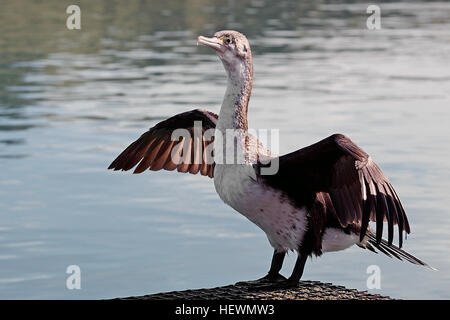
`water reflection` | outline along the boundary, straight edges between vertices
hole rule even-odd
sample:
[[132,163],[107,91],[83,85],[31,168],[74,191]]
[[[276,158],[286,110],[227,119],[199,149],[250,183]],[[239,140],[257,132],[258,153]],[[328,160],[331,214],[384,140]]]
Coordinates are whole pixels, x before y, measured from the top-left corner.
[[[450,72],[447,66],[450,49],[450,5],[446,3],[392,2],[382,4],[382,29],[375,32],[366,29],[366,3],[354,1],[211,1],[207,0],[171,1],[79,1],[82,12],[82,31],[68,31],[65,26],[65,2],[48,1],[16,1],[3,4],[0,14],[0,164],[4,169],[0,177],[0,255],[0,298],[97,298],[144,294],[156,291],[218,285],[254,277],[265,272],[271,251],[262,233],[218,200],[210,180],[167,173],[132,175],[106,172],[105,168],[118,152],[145,129],[172,114],[198,107],[218,112],[225,85],[224,73],[217,59],[208,49],[194,46],[197,35],[210,35],[219,29],[239,29],[247,35],[252,45],[255,67],[255,81],[249,116],[253,127],[281,129],[281,152],[287,152],[336,132],[344,132],[371,153],[394,183],[407,207],[414,231],[406,248],[443,271],[450,266],[446,248],[450,245],[446,226],[450,219],[448,198],[449,164],[448,136]],[[365,289],[365,266],[373,263],[381,265],[385,279],[382,294],[420,298],[448,298],[449,277],[443,273],[434,275],[355,250],[313,260],[305,277]],[[65,266],[78,262],[87,273],[86,288],[77,294],[63,289]],[[228,260],[236,259],[236,252],[246,252],[237,265],[230,267]],[[427,285],[411,284],[410,277],[423,279]],[[199,259],[197,252],[208,252]]]

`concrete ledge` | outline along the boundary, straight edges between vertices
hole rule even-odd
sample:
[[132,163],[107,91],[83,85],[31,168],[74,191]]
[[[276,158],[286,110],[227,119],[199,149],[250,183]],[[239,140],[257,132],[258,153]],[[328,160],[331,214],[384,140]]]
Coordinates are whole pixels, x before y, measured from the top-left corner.
[[174,300],[178,299],[197,300],[215,300],[219,299],[228,300],[322,300],[393,300],[389,297],[376,294],[370,294],[366,291],[359,291],[355,289],[348,289],[342,286],[336,286],[329,283],[324,283],[317,281],[301,281],[297,288],[289,289],[283,289],[267,291],[268,290],[255,291],[242,286],[231,285],[206,289],[201,289],[178,291],[123,298],[120,300]]

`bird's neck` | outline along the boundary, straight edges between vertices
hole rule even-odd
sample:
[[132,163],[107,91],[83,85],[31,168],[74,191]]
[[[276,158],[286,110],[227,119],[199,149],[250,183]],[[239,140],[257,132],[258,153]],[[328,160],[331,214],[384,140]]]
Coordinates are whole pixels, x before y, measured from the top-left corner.
[[253,72],[251,63],[240,62],[231,67],[224,63],[228,78],[227,88],[221,108],[218,122],[216,126],[215,154],[215,158],[221,155],[222,163],[231,164],[240,164],[247,163],[251,157],[251,148],[249,148],[247,114],[248,105],[251,93]]
[[248,105],[251,93],[252,87],[253,70],[251,62],[241,61],[243,62],[237,63],[232,67],[225,65],[228,78],[227,87],[221,108],[217,128],[221,130],[233,129],[240,130],[247,132],[248,128],[247,115]]

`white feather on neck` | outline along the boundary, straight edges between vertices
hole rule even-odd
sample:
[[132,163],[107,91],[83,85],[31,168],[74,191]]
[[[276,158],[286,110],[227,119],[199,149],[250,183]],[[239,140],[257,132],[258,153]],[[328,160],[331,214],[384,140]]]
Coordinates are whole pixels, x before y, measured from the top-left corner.
[[[243,155],[244,161],[247,159],[246,154],[247,151],[245,142],[247,133],[246,112],[251,90],[251,83],[250,66],[246,65],[246,61],[235,57],[228,56],[221,58],[227,74],[227,87],[219,114],[219,119],[216,128],[216,137],[221,136],[221,139],[216,139],[215,148],[215,153],[217,156],[222,148],[223,161],[227,155],[234,154]],[[233,138],[230,142],[230,137],[236,136],[237,139]],[[244,112],[245,119],[242,119],[243,115]]]

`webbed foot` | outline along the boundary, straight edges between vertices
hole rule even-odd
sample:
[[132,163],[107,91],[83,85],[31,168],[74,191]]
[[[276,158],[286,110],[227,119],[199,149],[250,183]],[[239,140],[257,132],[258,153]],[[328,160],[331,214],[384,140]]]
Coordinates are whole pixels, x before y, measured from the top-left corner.
[[245,286],[247,287],[258,286],[280,283],[288,280],[283,276],[278,273],[274,275],[268,274],[260,279],[248,281],[243,281],[235,283],[236,286]]
[[248,290],[253,291],[270,291],[286,289],[290,289],[298,287],[300,281],[296,280],[288,279],[278,281],[274,282],[263,282],[248,287]]

